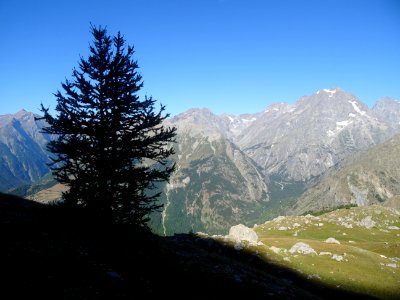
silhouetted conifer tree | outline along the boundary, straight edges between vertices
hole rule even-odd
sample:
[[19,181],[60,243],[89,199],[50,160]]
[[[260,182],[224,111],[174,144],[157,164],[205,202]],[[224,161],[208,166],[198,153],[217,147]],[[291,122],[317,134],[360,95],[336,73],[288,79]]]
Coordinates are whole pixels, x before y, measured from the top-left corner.
[[174,151],[168,144],[174,141],[176,128],[163,126],[162,123],[170,114],[163,114],[165,107],[161,105],[160,110],[156,113],[154,109],[155,100],[151,97],[139,98],[138,93],[143,85],[141,76],[137,73],[138,63],[133,59],[134,47],[126,46],[124,37],[119,33],[113,37],[109,36],[105,28],[92,26],[91,30],[94,39],[88,59],[80,58],[79,69],[73,69],[71,81],[67,80],[62,84],[63,92],[58,91],[54,94],[57,100],[57,114],[54,118],[42,104],[40,109],[49,125],[43,132],[56,135],[56,139],[48,144],[48,150],[54,154],[52,167],[53,173],[58,181],[69,186],[69,190],[63,194],[64,204],[85,208],[89,215],[104,223],[126,223],[146,226],[149,213],[160,208],[156,201],[160,193],[155,191],[156,183],[168,180],[175,166],[167,159]]

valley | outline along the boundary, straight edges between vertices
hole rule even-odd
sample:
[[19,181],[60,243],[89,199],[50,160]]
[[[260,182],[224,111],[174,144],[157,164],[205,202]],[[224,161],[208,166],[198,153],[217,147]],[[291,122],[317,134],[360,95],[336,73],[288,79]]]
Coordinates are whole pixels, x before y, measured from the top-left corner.
[[[400,103],[386,96],[369,108],[353,95],[341,89],[321,89],[312,95],[300,97],[295,104],[279,103],[270,105],[263,111],[251,114],[233,115],[228,114],[216,115],[207,109],[191,109],[167,120],[165,125],[177,127],[177,142],[173,146],[176,152],[172,158],[177,167],[168,184],[158,186],[162,193],[159,203],[164,205],[163,211],[153,214],[150,224],[154,232],[163,235],[202,231],[212,234],[224,234],[235,224],[242,223],[249,226],[269,220],[281,215],[295,215],[347,205],[381,204],[390,207],[399,207],[400,174],[397,169],[396,156],[400,117]],[[0,148],[5,149],[1,164],[2,190],[42,202],[55,201],[65,188],[56,184],[48,172],[49,155],[45,149],[45,143],[51,138],[40,133],[41,123],[35,123],[33,113],[22,111],[14,115],[0,116]]]

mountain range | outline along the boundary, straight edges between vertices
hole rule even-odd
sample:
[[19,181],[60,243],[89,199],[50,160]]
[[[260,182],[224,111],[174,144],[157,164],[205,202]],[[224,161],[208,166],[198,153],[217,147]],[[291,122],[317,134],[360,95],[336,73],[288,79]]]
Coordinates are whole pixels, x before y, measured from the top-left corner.
[[[399,177],[393,164],[393,170],[385,167],[395,155],[396,135],[400,129],[400,103],[389,97],[382,98],[370,109],[352,94],[338,88],[321,90],[309,96],[303,96],[294,104],[274,103],[261,112],[236,116],[228,114],[216,115],[207,109],[191,109],[168,120],[165,124],[176,126],[178,130],[177,142],[174,146],[176,153],[173,158],[178,165],[168,184],[160,187],[165,191],[159,201],[165,205],[161,212],[153,216],[151,225],[154,231],[168,235],[178,232],[201,231],[212,233],[225,232],[230,226],[240,223],[252,225],[282,214],[299,213],[338,206],[349,203],[359,204],[384,203],[389,206],[397,206],[397,198]],[[48,157],[44,147],[50,137],[40,134],[40,124],[33,121],[33,114],[23,111],[13,115],[0,116],[0,148],[2,152],[0,190],[5,191],[37,180],[48,172],[46,164]],[[353,171],[353,163],[377,170],[374,164],[378,164],[383,160],[380,145],[386,149],[382,173],[374,173],[381,183],[370,185],[372,175],[368,172],[363,175],[357,171]],[[349,178],[355,172],[359,177],[349,180],[352,184],[334,191],[333,187],[338,178]],[[40,200],[36,187],[30,197]],[[48,183],[36,186],[48,187]],[[391,188],[386,187],[390,182]]]

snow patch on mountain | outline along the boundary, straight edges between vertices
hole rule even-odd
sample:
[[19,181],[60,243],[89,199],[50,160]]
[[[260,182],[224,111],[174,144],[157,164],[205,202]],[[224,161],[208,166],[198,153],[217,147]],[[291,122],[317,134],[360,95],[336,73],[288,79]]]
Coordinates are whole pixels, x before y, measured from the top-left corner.
[[349,100],[348,102],[352,105],[354,110],[361,115],[365,115],[366,113],[366,112],[360,109],[357,104],[357,101],[353,101]]
[[332,90],[328,89],[323,89],[324,92],[332,94],[334,94],[338,91],[335,89]]
[[333,96],[337,91],[337,89],[329,90],[331,89],[322,89],[324,90],[319,90],[315,93],[318,95],[319,95],[321,91],[322,91],[329,94],[329,96],[327,97],[332,98]]
[[336,125],[339,127],[343,127],[348,125],[351,124],[351,121],[347,120],[343,121],[336,122]]
[[331,137],[336,135],[340,132],[347,126],[353,122],[349,120],[343,120],[345,121],[340,121],[336,122],[336,128],[333,130],[328,130],[327,133],[328,136]]
[[323,89],[324,92],[329,94],[329,96],[327,97],[332,98],[333,96],[337,91],[336,89],[331,90],[329,89]]
[[253,122],[257,119],[253,117],[254,118],[248,119],[246,119],[242,118],[241,121],[244,122]]

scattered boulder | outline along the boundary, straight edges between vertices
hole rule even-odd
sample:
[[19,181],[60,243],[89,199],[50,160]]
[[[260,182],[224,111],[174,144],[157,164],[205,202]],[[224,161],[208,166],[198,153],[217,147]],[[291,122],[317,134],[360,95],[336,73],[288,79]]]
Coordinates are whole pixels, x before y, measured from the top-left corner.
[[286,252],[288,250],[284,249],[278,247],[272,246],[268,248],[270,249],[270,250],[277,254],[279,254],[282,250],[282,252]]
[[400,228],[396,226],[388,226],[388,229],[393,230],[400,230]]
[[340,244],[340,242],[334,238],[333,237],[329,237],[329,238],[325,240],[325,243],[338,244]]
[[291,261],[289,257],[284,257],[283,260],[288,262],[292,262]]
[[321,277],[317,274],[311,274],[306,277],[309,279],[321,279]]
[[341,225],[349,229],[353,228],[353,227],[351,223],[342,222],[344,223],[341,223]]
[[277,229],[280,231],[286,231],[288,228],[284,226],[282,226]]
[[294,244],[289,251],[292,254],[296,253],[303,254],[313,254],[317,255],[316,251],[310,246],[308,244],[301,242],[297,242],[299,243]]
[[210,236],[206,233],[202,232],[196,232],[196,236],[197,236],[201,238],[207,238]]
[[242,224],[232,226],[229,231],[228,238],[236,242],[237,243],[244,241],[248,241],[249,243],[253,245],[257,245],[258,241],[258,237],[255,231],[252,229]]
[[343,256],[335,254],[333,254],[332,259],[338,261],[339,262],[344,260]]
[[368,216],[364,218],[359,222],[358,223],[359,225],[368,229],[369,229],[375,226],[375,221],[373,221],[371,216]]
[[216,234],[218,235],[212,235],[211,237],[214,239],[224,239],[225,236],[220,235]]
[[271,221],[274,222],[279,222],[285,219],[285,217],[283,216],[279,216],[275,218]]
[[329,255],[329,256],[333,254],[330,252],[323,251],[319,253],[320,256],[325,255]]

